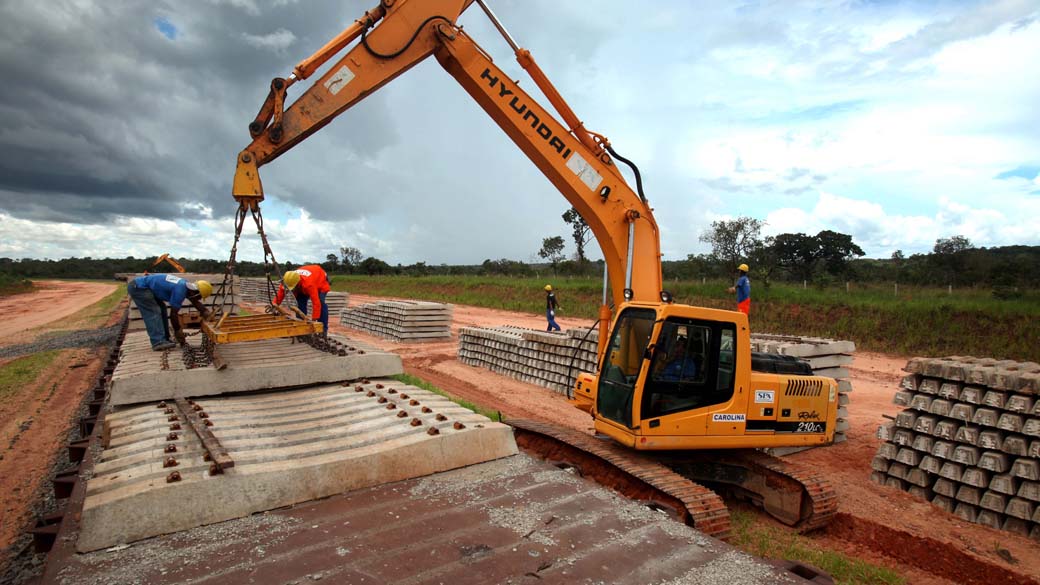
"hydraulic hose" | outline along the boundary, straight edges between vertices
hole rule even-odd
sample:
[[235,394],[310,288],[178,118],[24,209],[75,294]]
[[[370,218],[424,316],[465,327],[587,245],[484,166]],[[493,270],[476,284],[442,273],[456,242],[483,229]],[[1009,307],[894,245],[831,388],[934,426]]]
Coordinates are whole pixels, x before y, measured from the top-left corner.
[[606,150],[616,159],[624,163],[630,167],[634,173],[636,180],[637,188],[637,192],[641,200],[647,204],[647,200],[644,194],[641,180],[641,176],[638,168],[634,163],[617,153],[608,143],[606,146]]

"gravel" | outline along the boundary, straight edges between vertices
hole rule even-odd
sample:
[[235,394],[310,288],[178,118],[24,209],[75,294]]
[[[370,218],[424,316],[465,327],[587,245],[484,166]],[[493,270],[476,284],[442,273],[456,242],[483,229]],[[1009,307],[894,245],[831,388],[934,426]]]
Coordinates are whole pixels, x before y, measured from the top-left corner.
[[122,324],[118,324],[105,328],[79,330],[68,332],[59,332],[53,335],[45,336],[31,343],[17,345],[0,348],[0,358],[12,358],[44,351],[73,348],[90,347],[95,347],[112,343],[118,335]]

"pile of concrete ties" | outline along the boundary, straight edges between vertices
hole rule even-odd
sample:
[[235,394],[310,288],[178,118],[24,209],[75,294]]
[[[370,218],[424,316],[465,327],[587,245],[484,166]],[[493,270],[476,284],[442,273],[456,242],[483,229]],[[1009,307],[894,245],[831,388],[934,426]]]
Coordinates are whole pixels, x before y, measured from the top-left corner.
[[[170,273],[171,276],[175,276],[191,282],[202,279],[208,281],[216,288],[223,279],[223,275],[213,274],[181,273]],[[129,321],[128,330],[134,331],[146,329],[139,310],[133,300],[130,298]],[[200,319],[198,313],[190,302],[185,301],[180,311],[182,323],[198,323]],[[224,298],[224,311],[230,314],[236,314],[238,302],[242,299],[238,294],[233,296],[229,295]],[[203,303],[208,307],[218,299],[211,297]],[[144,273],[127,275],[128,281],[140,276],[144,276]]]
[[[241,290],[242,298],[244,302],[267,304],[277,292],[280,282],[275,282],[274,289],[269,299],[268,282],[266,278],[242,278],[240,284],[236,284],[236,291]],[[297,307],[294,296],[289,293],[283,302],[283,306],[292,308]]]
[[809,363],[813,371],[813,375],[831,377],[838,381],[838,407],[837,420],[833,442],[838,443],[847,440],[846,432],[850,427],[848,410],[849,394],[853,389],[846,366],[854,361],[855,342],[820,338],[757,333],[751,336],[752,351],[793,356]]
[[326,294],[326,298],[325,300],[328,307],[329,316],[330,320],[340,319],[343,313],[346,309],[349,301],[349,295],[345,292],[339,292],[331,291]]
[[344,309],[341,314],[339,322],[346,327],[363,331],[396,341],[407,342],[440,341],[450,339],[451,335],[450,329],[454,305],[420,301],[378,301]]
[[598,332],[585,329],[572,329],[565,332],[554,333],[509,326],[493,328],[466,327],[460,330],[458,360],[464,364],[486,368],[498,373],[529,383],[548,388],[566,395],[573,387],[578,374],[582,372],[595,372]]
[[906,407],[893,421],[879,428],[878,435],[883,441],[872,463],[872,481],[907,491],[965,520],[1040,539],[1040,363],[955,356],[946,358],[912,358],[903,370],[908,372],[894,398],[894,403]]
[[[240,284],[236,284],[236,291],[241,290],[241,297],[246,302],[266,304],[270,301],[266,278],[242,278]],[[328,306],[330,319],[338,319],[348,303],[349,297],[348,293],[331,291],[326,294],[326,302]],[[292,308],[297,306],[294,295],[286,295],[283,305]],[[279,283],[275,282],[274,294],[276,294]]]

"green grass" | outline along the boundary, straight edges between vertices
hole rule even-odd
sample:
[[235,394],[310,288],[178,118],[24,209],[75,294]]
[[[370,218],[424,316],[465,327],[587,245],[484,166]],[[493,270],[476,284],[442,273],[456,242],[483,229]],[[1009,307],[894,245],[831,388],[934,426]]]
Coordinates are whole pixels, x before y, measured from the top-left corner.
[[407,374],[398,374],[391,377],[403,383],[411,385],[443,396],[462,407],[468,409],[484,416],[496,422],[501,422],[501,413],[497,411],[488,410],[468,401],[460,399],[418,377]]
[[33,287],[31,281],[28,279],[10,275],[5,273],[0,273],[0,296],[6,296],[24,293],[32,291]]
[[739,510],[731,510],[731,517],[733,536],[729,542],[749,553],[757,556],[797,561],[811,565],[831,575],[837,585],[905,585],[906,580],[894,570],[849,557],[842,553],[822,548],[814,544],[810,539],[796,534],[788,533],[774,527],[756,525],[754,521],[755,515],[750,512]]
[[[1040,362],[1040,292],[1024,293],[1019,299],[999,300],[987,289],[954,289],[951,295],[946,288],[899,287],[899,294],[890,286],[851,285],[847,293],[844,284],[830,288],[777,284],[766,287],[753,282],[751,323],[753,331],[853,340],[859,349],[901,355],[969,355]],[[544,311],[544,278],[453,276],[430,276],[424,277],[335,275],[332,289],[346,292],[446,302],[540,314]],[[602,280],[597,278],[560,278],[551,279],[562,307],[557,315],[595,319],[602,296]],[[679,303],[716,308],[735,309],[735,300],[726,290],[731,283],[722,281],[707,282],[669,281],[665,285]]]
[[64,329],[73,325],[77,328],[89,329],[103,326],[117,306],[127,295],[126,287],[117,284],[116,289],[95,303],[61,320]]
[[50,350],[52,351],[41,352],[15,359],[0,367],[0,400],[4,400],[22,387],[33,382],[41,373],[51,366],[62,350]]

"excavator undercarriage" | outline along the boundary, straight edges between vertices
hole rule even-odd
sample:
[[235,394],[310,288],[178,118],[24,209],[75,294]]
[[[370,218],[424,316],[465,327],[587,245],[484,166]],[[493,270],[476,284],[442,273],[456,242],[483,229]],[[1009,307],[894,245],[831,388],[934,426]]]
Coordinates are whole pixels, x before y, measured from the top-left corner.
[[752,502],[781,522],[805,532],[826,526],[837,511],[837,496],[831,484],[823,477],[761,452],[748,450],[660,452],[635,451],[624,447],[607,438],[594,436],[548,423],[523,419],[510,419],[505,422],[513,427],[517,444],[526,451],[562,467],[568,467],[631,498],[640,500],[667,512],[678,520],[708,535],[725,540],[730,536],[730,516],[725,503],[715,490]]

